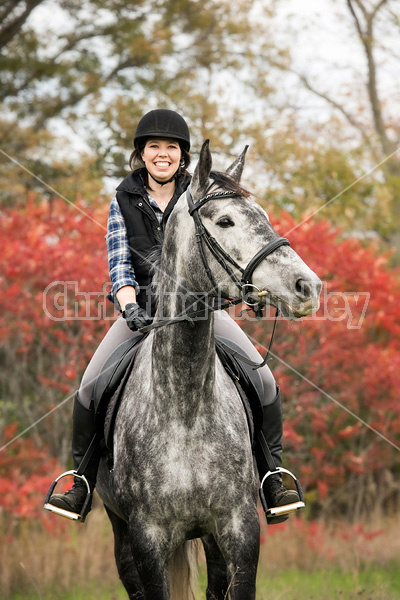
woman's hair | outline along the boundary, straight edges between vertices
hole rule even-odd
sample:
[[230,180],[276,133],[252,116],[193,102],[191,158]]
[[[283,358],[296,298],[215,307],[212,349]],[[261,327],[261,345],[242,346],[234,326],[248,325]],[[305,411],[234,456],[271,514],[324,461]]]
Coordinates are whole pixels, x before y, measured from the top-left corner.
[[[133,170],[144,167],[144,164],[141,157],[145,147],[146,141],[140,143],[137,147],[135,147],[129,158],[129,167]],[[191,161],[191,157],[189,153],[180,145],[181,151],[181,160],[182,164],[179,169],[181,175],[186,173]]]

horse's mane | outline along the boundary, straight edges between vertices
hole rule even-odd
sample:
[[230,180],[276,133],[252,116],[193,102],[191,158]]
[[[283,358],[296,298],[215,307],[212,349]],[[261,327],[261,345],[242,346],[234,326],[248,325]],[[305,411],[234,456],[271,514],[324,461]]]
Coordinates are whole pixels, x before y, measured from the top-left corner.
[[147,260],[151,263],[150,266],[149,271],[152,278],[151,288],[152,292],[156,298],[158,305],[159,284],[161,259],[162,251],[162,244],[157,244],[159,245],[154,246],[147,257]]
[[251,197],[251,192],[242,186],[239,181],[238,181],[226,173],[221,172],[217,171],[211,171],[210,176],[212,180],[210,187],[218,186],[220,188],[225,191],[230,191],[235,194],[237,194],[246,198]]

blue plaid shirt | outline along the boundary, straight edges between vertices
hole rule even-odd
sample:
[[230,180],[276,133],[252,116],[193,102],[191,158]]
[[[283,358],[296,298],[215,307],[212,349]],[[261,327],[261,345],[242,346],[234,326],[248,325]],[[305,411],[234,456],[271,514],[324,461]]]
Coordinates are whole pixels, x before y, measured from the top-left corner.
[[[109,297],[115,304],[117,291],[125,286],[133,286],[137,290],[139,286],[136,280],[131,258],[129,242],[125,222],[123,217],[116,197],[114,197],[110,205],[107,227],[107,233],[105,237],[107,246],[109,270],[112,287]],[[163,218],[163,213],[153,198],[148,194],[148,200],[154,211],[159,223],[161,223]]]

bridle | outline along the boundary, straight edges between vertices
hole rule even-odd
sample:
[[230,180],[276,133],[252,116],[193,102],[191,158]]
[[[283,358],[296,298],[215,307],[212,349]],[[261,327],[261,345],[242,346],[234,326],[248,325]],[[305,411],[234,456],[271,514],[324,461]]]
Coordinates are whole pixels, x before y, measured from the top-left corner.
[[[210,251],[235,284],[239,290],[241,295],[240,300],[252,308],[256,314],[260,312],[261,308],[260,302],[262,297],[269,294],[268,290],[261,290],[254,285],[252,281],[252,277],[255,270],[264,259],[271,254],[281,246],[290,246],[290,242],[285,238],[279,236],[274,239],[261,248],[251,259],[244,269],[226,252],[212,235],[208,231],[201,220],[198,210],[210,200],[238,196],[240,195],[231,191],[219,191],[207,194],[194,203],[189,186],[186,192],[186,196],[190,214],[194,220],[195,226],[197,243],[204,267],[214,290],[218,288],[213,276],[206,257],[204,245],[206,245]],[[240,280],[232,268],[233,267],[242,275]],[[253,299],[252,294],[257,296],[257,300]],[[221,292],[221,295],[227,299],[229,298]]]
[[[218,262],[228,274],[241,293],[239,298],[232,298],[218,290],[224,301],[211,306],[207,302],[208,294],[204,294],[204,305],[209,310],[214,311],[226,308],[243,302],[248,305],[258,318],[262,316],[261,298],[269,294],[269,290],[261,290],[252,283],[252,275],[261,262],[281,246],[290,246],[290,242],[285,238],[278,236],[260,249],[252,258],[244,269],[228,254],[208,231],[201,220],[198,210],[210,200],[231,197],[239,197],[240,194],[230,191],[220,191],[207,194],[194,203],[189,186],[186,192],[186,197],[189,209],[189,213],[194,220],[196,233],[196,238],[199,250],[205,270],[212,285],[212,292],[216,291],[218,288],[208,263],[205,251],[204,244],[207,246]],[[204,310],[185,311],[179,316],[164,321],[160,320],[138,330],[144,333],[164,326],[184,321],[192,322],[199,316],[203,316]],[[264,360],[258,364],[223,344],[222,345],[230,354],[235,355],[242,361],[252,366],[254,370],[263,366],[267,363],[274,337],[279,311],[276,307],[275,319],[268,349]],[[232,267],[238,270],[241,275],[241,280],[237,276]],[[251,293],[257,294],[257,300],[252,301]]]

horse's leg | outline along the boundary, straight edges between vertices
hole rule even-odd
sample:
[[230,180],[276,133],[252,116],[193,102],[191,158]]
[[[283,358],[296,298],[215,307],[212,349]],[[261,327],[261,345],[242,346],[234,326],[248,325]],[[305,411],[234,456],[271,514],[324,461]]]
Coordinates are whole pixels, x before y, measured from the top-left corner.
[[228,586],[227,575],[227,568],[226,563],[216,542],[212,535],[208,535],[202,539],[206,557],[207,567],[207,583],[206,600],[223,600],[225,599]]
[[253,510],[255,514],[243,519],[241,529],[232,528],[232,524],[228,522],[221,532],[216,538],[218,545],[226,561],[227,566],[228,588],[229,598],[232,600],[255,600],[256,588],[256,578],[259,554],[260,536],[259,518],[256,509]]
[[135,564],[141,580],[145,600],[170,600],[168,568],[167,559],[168,553],[167,548],[162,546],[162,540],[164,536],[162,531],[156,532],[154,526],[150,532],[148,531],[145,524],[140,524],[136,522],[129,524],[130,539],[132,552]]
[[134,562],[131,550],[131,541],[129,537],[127,524],[110,510],[106,507],[107,514],[112,524],[114,535],[114,548],[115,558],[119,576],[127,592],[130,600],[144,598],[143,589],[137,569]]

